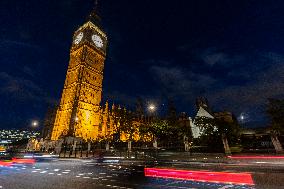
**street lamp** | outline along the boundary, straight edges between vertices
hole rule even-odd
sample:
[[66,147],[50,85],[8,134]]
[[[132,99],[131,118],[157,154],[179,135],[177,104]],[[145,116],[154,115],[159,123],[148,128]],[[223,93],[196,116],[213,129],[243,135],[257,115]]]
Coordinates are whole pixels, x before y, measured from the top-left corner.
[[156,110],[156,106],[153,104],[149,104],[148,107],[149,112],[154,112]]
[[37,123],[39,122],[35,120],[33,121],[32,122],[32,127],[37,127],[39,123]]
[[243,113],[242,112],[238,118],[239,121],[241,122],[245,122],[247,119],[248,118],[247,114]]

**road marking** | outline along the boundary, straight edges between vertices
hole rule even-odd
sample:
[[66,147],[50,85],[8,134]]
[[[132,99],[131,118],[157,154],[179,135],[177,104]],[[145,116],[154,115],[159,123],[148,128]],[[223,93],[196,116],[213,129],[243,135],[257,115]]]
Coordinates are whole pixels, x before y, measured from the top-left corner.
[[233,185],[226,185],[220,188],[218,189],[227,189],[235,186]]

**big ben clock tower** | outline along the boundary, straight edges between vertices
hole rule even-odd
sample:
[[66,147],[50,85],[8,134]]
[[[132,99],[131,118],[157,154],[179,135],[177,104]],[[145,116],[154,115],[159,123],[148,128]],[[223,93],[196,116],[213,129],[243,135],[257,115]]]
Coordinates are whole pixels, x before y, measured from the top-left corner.
[[70,136],[82,138],[85,140],[93,140],[97,139],[99,130],[98,128],[100,123],[100,107],[102,92],[103,71],[106,54],[107,38],[99,23],[100,20],[95,11],[93,11],[90,16],[87,22],[85,23],[74,32],[73,40],[70,52],[70,59],[60,103],[56,116],[51,138],[53,140],[57,140],[62,137],[66,136]]

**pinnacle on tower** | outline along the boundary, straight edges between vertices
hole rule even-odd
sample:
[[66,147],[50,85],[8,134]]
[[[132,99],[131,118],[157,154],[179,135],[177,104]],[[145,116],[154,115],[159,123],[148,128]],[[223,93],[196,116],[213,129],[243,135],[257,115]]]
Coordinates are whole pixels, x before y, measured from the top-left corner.
[[93,9],[88,17],[88,20],[92,22],[94,24],[98,26],[101,26],[101,19],[99,15],[98,14],[99,10],[98,5],[98,0],[95,0]]
[[104,111],[106,113],[108,113],[109,109],[108,101],[107,100],[105,104]]

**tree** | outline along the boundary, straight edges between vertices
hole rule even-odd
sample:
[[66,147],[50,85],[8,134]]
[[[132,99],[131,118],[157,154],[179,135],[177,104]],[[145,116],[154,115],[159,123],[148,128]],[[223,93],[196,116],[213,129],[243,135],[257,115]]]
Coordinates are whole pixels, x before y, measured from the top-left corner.
[[212,118],[201,116],[199,118],[199,116],[195,118],[194,123],[197,127],[199,127],[201,135],[199,138],[199,141],[201,145],[207,145],[211,151],[213,148],[214,150],[218,150],[221,147],[220,142],[218,139],[220,138],[217,131],[217,127],[214,119]]
[[168,109],[166,123],[167,121],[167,126],[165,131],[167,135],[167,137],[166,141],[171,144],[175,144],[175,145],[183,143],[184,135],[182,126],[179,123],[175,105],[173,100],[169,98],[168,103]]
[[161,141],[168,141],[170,133],[169,132],[169,126],[168,121],[157,118],[150,123],[149,130],[149,132],[152,133],[153,137],[154,137],[153,140],[155,140],[159,139]]
[[[230,151],[229,142],[231,145],[234,141],[235,143],[239,137],[239,126],[237,121],[234,117],[233,119],[229,121],[224,119],[225,118],[218,118],[216,119],[215,120],[216,126],[218,130],[218,132],[221,137],[224,148],[226,154],[231,154],[231,149]],[[227,140],[230,139],[229,141]]]
[[[134,114],[131,112],[126,110],[126,108],[122,108],[119,106],[117,106],[119,107],[113,106],[112,111],[112,116],[114,124],[114,135],[115,141],[120,142],[122,137],[122,140],[127,140],[128,142],[128,146],[130,151],[131,149],[131,143],[133,140],[134,133],[135,133],[137,129],[134,125],[133,122],[134,118]],[[130,147],[129,145],[130,142]]]
[[135,116],[139,119],[142,119],[140,118],[144,117],[144,112],[145,114],[144,109],[144,103],[142,99],[140,98],[138,98],[136,102]]
[[122,109],[118,106],[113,105],[112,108],[112,116],[114,128],[114,140],[116,141],[120,141],[121,132],[121,128],[120,126],[121,122],[121,118],[123,114]]
[[191,126],[190,124],[191,124],[190,120],[188,116],[185,112],[182,112],[179,117],[178,120],[178,131],[179,135],[178,138],[182,138],[182,139],[184,146],[185,151],[189,151],[191,145],[193,141]]
[[267,106],[266,111],[270,119],[271,128],[271,132],[270,133],[271,139],[277,153],[282,153],[283,151],[282,145],[281,144],[278,138],[279,135],[284,133],[284,100],[276,99],[269,98]]
[[239,137],[239,126],[236,119],[233,116],[232,120],[227,120],[223,118],[215,118],[201,117],[197,117],[195,120],[195,125],[199,127],[202,133],[202,134],[200,138],[202,142],[210,146],[214,144],[214,145],[218,145],[218,143],[216,143],[216,140],[221,139],[226,154],[231,154],[230,148],[229,145],[230,144],[234,143]]
[[177,117],[176,108],[173,100],[169,99],[171,100],[168,100],[168,107],[167,118],[168,124],[171,126],[173,126],[177,125],[178,118]]
[[151,124],[148,122],[142,122],[142,120],[139,124],[139,138],[140,142],[149,142],[154,140],[153,136],[154,136],[152,132]]
[[133,135],[135,131],[135,128],[133,124],[133,119],[134,117],[132,112],[128,111],[124,108],[122,113],[123,113],[121,117],[120,123],[120,127],[121,131],[128,135],[128,140],[131,141],[133,140]]

